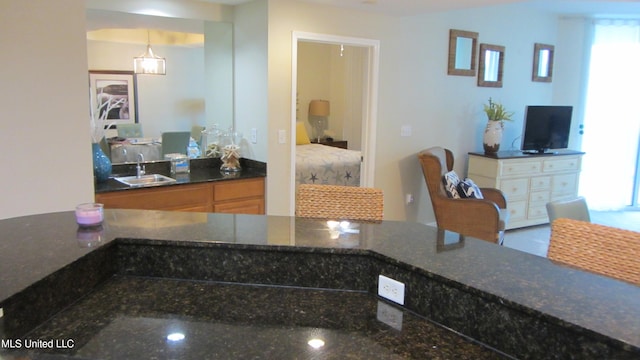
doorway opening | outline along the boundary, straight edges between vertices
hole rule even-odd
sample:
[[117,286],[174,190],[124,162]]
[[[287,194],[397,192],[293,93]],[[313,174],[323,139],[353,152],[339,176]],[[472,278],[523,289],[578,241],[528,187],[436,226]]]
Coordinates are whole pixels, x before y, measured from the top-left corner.
[[[362,154],[360,186],[373,186],[374,176],[376,127],[377,111],[379,52],[379,41],[375,40],[302,32],[294,32],[292,40],[292,63],[291,126],[290,130],[293,138],[296,133],[296,124],[303,111],[306,116],[306,108],[310,99],[300,99],[299,92],[299,71],[304,64],[299,64],[299,50],[315,45],[329,46],[337,50],[339,54],[345,56],[350,49],[357,55],[357,60],[352,60],[349,66],[357,76],[351,76],[345,87],[340,89],[347,100],[343,104],[342,114],[349,114],[348,119],[340,118],[339,138],[345,134],[352,138],[351,147],[358,147]],[[291,209],[292,216],[295,212],[296,162],[296,143],[292,140],[291,145]]]

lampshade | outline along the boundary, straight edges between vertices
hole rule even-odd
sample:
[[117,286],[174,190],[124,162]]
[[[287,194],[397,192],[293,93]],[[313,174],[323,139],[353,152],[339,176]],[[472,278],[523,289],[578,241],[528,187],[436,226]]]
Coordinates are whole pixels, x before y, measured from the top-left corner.
[[154,54],[151,48],[148,33],[148,42],[146,52],[138,57],[134,57],[134,73],[139,74],[147,74],[166,75],[166,62],[165,58],[160,57]]
[[330,105],[329,101],[325,100],[312,100],[309,104],[309,115],[316,116],[328,116],[330,113]]

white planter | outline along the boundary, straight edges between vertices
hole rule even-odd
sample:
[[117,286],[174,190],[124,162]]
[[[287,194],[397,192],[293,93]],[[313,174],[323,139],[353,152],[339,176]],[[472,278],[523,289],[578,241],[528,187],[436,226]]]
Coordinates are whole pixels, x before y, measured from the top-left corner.
[[494,153],[498,152],[502,138],[503,132],[503,121],[488,121],[485,130],[483,140],[483,145],[485,153]]

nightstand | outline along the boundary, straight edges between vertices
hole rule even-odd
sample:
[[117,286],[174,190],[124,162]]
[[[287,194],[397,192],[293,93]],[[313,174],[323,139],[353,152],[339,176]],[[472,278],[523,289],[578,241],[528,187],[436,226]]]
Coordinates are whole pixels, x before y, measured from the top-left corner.
[[320,142],[316,139],[312,140],[311,139],[311,143],[318,143],[324,145],[329,146],[346,149],[348,148],[348,142],[345,140],[333,140],[335,141],[320,140]]

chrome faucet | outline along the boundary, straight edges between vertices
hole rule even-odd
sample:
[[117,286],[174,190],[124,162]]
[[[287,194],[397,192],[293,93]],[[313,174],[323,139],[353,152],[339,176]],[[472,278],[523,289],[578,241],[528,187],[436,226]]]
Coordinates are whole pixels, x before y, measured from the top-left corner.
[[141,166],[141,162],[144,162],[144,157],[142,153],[138,153],[140,154],[137,154],[136,176],[136,178],[141,178],[141,176],[145,174],[145,167],[143,166]]

